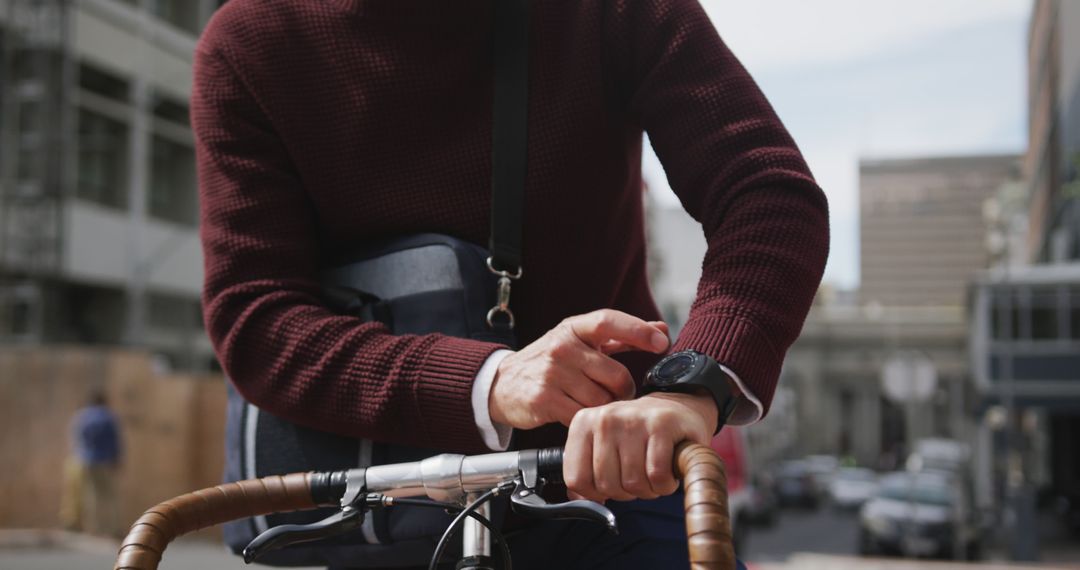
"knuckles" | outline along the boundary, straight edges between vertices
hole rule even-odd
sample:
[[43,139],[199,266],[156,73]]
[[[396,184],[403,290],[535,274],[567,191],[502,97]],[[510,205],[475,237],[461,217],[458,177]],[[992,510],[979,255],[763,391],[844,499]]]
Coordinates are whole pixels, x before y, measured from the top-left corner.
[[646,470],[646,474],[652,486],[658,489],[668,483],[668,479],[672,479],[670,471],[666,473],[658,466],[650,466]]
[[615,322],[614,314],[611,310],[605,309],[601,309],[590,314],[591,317],[597,329],[604,330],[608,330],[614,326]]
[[576,492],[580,492],[584,486],[585,482],[583,475],[576,469],[565,471],[564,476],[564,482],[568,489]]
[[650,426],[658,426],[666,423],[666,419],[650,417],[650,412],[642,413],[633,402],[614,402],[601,406],[582,409],[575,417],[573,427],[609,435],[617,435],[620,439],[636,435],[645,436],[651,432]]
[[628,476],[625,473],[622,483],[622,488],[627,492],[637,497],[646,498],[654,495],[648,480],[632,474]]
[[594,418],[596,411],[600,408],[585,408],[578,411],[575,415],[569,427],[570,432],[576,432],[583,431],[590,432],[594,423]]
[[603,496],[618,500],[628,500],[634,498],[624,490],[621,485],[614,481],[603,479],[598,479],[595,484],[597,492]]
[[548,367],[553,367],[556,361],[571,357],[575,351],[575,347],[566,339],[559,339],[559,341],[552,344],[547,350],[548,362]]

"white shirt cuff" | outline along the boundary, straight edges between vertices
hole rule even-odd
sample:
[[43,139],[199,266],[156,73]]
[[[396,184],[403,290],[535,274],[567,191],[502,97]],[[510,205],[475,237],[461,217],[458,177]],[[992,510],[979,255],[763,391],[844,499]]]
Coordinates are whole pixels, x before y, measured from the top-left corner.
[[508,448],[512,430],[511,426],[494,423],[490,418],[489,401],[490,393],[497,370],[499,365],[505,357],[513,353],[511,350],[501,349],[492,353],[483,364],[475,377],[471,394],[471,401],[473,409],[475,423],[480,432],[486,446],[494,451],[504,451]]
[[763,412],[763,407],[759,399],[746,387],[737,374],[723,364],[719,364],[720,368],[731,377],[743,396],[738,401],[734,410],[726,423],[728,425],[736,425],[741,426],[753,424],[761,419]]

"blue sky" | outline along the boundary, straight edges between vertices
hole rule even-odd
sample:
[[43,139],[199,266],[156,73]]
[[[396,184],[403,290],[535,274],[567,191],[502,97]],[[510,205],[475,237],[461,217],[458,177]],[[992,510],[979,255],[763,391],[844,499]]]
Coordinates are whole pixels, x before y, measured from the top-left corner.
[[[841,287],[855,287],[858,281],[858,158],[1022,152],[1026,144],[1026,35],[1032,0],[702,0],[724,40],[755,77],[800,146],[830,201],[833,241],[825,280]],[[662,169],[654,156],[645,156],[645,175],[662,203],[677,206],[677,200],[663,181]]]

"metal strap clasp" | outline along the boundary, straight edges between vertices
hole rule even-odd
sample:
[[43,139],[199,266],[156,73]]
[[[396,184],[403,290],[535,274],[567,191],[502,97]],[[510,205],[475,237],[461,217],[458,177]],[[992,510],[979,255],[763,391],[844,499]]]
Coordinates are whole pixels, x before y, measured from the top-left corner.
[[511,280],[515,280],[520,278],[522,274],[522,269],[519,265],[514,273],[503,270],[496,269],[493,264],[493,258],[489,256],[486,261],[488,269],[494,274],[499,276],[497,287],[497,300],[496,305],[489,310],[486,317],[487,325],[493,329],[495,326],[495,319],[498,314],[502,313],[506,315],[508,328],[513,329],[515,324],[514,316],[509,307],[511,290]]

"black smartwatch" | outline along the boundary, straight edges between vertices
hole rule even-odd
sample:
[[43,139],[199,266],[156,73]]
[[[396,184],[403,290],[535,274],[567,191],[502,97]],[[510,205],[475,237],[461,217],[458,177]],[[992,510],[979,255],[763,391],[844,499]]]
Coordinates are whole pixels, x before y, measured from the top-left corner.
[[687,350],[668,355],[657,363],[647,374],[642,389],[643,395],[655,392],[696,393],[706,390],[715,400],[718,412],[718,421],[715,434],[719,432],[735,409],[738,400],[731,390],[732,380],[710,356],[691,350]]

